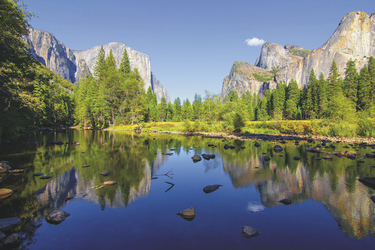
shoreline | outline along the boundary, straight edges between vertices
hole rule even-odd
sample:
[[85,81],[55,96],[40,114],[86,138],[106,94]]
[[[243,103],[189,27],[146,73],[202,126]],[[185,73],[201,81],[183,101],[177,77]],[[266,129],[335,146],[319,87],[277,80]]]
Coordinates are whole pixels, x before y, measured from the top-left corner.
[[[314,136],[306,135],[301,135],[279,134],[262,134],[252,133],[254,134],[246,133],[235,133],[213,132],[186,132],[170,131],[148,130],[142,131],[146,133],[159,134],[170,134],[188,136],[203,136],[207,138],[218,138],[238,140],[259,140],[266,141],[289,140],[303,140],[312,139],[315,141],[327,141],[345,143],[360,143],[375,144],[375,137],[367,138],[357,137],[349,138],[331,137],[319,135],[312,135]],[[108,129],[102,129],[105,131],[125,131],[134,132],[133,130],[117,129]]]

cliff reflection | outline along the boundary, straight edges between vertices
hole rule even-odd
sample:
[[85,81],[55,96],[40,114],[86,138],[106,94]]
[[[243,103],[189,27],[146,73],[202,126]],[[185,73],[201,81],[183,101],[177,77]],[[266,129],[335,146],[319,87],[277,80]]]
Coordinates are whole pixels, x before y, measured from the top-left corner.
[[[308,155],[303,151],[303,147],[299,149],[293,146],[285,148],[285,152],[277,154],[272,151],[272,145],[263,145],[259,148],[253,147],[247,151],[247,156],[236,160],[231,159],[232,152],[223,152],[223,169],[230,175],[233,185],[237,188],[255,185],[261,197],[262,204],[267,207],[271,207],[281,205],[278,201],[285,198],[289,198],[295,203],[302,202],[308,199],[313,199],[323,204],[331,213],[344,233],[348,236],[355,238],[361,238],[370,235],[375,236],[375,205],[369,198],[374,191],[357,181],[357,176],[373,174],[365,171],[373,171],[366,169],[357,167],[353,162],[348,159],[337,159],[333,162],[323,161],[321,162],[315,161],[316,155]],[[306,161],[296,161],[292,159],[296,155],[303,155]],[[264,152],[272,158],[269,162],[264,161],[262,153]],[[361,174],[361,170],[367,172]]]

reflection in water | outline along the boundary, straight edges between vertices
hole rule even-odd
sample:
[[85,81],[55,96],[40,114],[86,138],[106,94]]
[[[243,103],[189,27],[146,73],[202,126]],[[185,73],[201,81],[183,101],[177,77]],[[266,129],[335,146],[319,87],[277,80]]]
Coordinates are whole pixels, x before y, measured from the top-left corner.
[[[66,204],[68,196],[98,204],[103,211],[108,207],[116,208],[124,207],[138,199],[150,194],[152,177],[159,175],[158,171],[169,157],[164,154],[174,148],[174,157],[184,156],[189,154],[214,153],[217,158],[209,161],[203,160],[202,164],[206,174],[222,169],[229,177],[235,189],[244,189],[250,186],[255,186],[262,202],[250,201],[247,205],[247,210],[253,213],[258,213],[283,204],[278,201],[286,198],[291,199],[294,204],[312,199],[321,203],[329,210],[344,233],[353,238],[362,238],[370,235],[375,236],[375,225],[374,204],[369,197],[375,192],[356,180],[360,176],[375,176],[375,171],[367,162],[363,165],[356,161],[352,161],[346,158],[336,158],[332,161],[316,161],[317,154],[308,153],[303,149],[308,146],[302,143],[298,148],[291,143],[285,144],[283,152],[277,153],[273,151],[274,144],[262,142],[260,147],[254,147],[252,141],[243,142],[237,141],[233,142],[235,149],[224,150],[223,146],[227,143],[220,140],[165,135],[151,136],[136,136],[121,132],[85,131],[70,131],[66,133],[54,133],[43,135],[34,135],[27,139],[36,142],[32,145],[26,144],[24,151],[19,152],[17,147],[1,146],[0,152],[6,152],[0,160],[8,160],[18,167],[25,167],[26,173],[19,178],[13,177],[1,183],[1,187],[8,187],[17,191],[13,196],[0,203],[0,212],[3,217],[19,216],[24,222],[23,228],[28,234],[27,238],[32,241],[33,233],[38,227],[37,221],[43,219],[49,212]],[[48,144],[51,140],[68,142],[77,141],[81,146],[76,146],[69,143],[60,146]],[[37,172],[53,176],[51,180],[42,180],[32,175]],[[109,187],[99,188],[104,181],[117,181],[117,185]],[[110,171],[110,175],[106,177],[99,175],[104,170]],[[293,160],[293,156],[301,156],[301,161]],[[271,161],[264,161],[264,155],[270,156]],[[207,146],[210,142],[218,146],[214,148]],[[215,192],[217,196],[225,192]],[[91,167],[82,168],[83,164]],[[246,149],[240,149],[243,144]],[[16,141],[15,145],[21,144]],[[359,151],[363,156],[364,152]]]
[[[338,223],[339,226],[346,235],[355,238],[361,238],[370,234],[375,237],[375,205],[369,197],[373,191],[358,181],[354,177],[354,183],[347,180],[350,173],[346,175],[345,170],[353,171],[356,167],[350,159],[343,158],[339,167],[324,160],[323,165],[328,165],[330,169],[323,169],[313,165],[317,155],[307,155],[294,147],[286,148],[286,154],[282,157],[273,153],[271,148],[263,145],[265,147],[258,150],[255,147],[250,157],[239,159],[233,161],[230,155],[223,154],[223,169],[231,176],[232,182],[235,187],[244,187],[252,185],[256,185],[261,197],[262,204],[267,207],[282,205],[279,201],[285,198],[291,199],[295,204],[311,198],[325,205]],[[271,162],[264,162],[261,152],[266,152],[273,155]],[[306,155],[307,161],[304,162],[292,160],[293,156],[302,154]],[[247,208],[251,211],[258,208],[251,202]],[[364,173],[367,177],[371,170],[368,166]],[[311,176],[309,166],[313,173],[319,172],[319,175]]]

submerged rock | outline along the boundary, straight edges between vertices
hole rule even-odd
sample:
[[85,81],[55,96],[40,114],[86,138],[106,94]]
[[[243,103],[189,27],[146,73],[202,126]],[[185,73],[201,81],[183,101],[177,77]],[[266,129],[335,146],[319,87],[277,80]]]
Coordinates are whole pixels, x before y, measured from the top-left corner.
[[290,199],[283,199],[279,201],[281,203],[285,205],[289,205],[293,203],[292,202]]
[[103,176],[108,176],[110,173],[110,171],[104,171],[100,174]]
[[19,234],[15,233],[13,234],[12,234],[5,239],[4,244],[6,246],[8,246],[16,244],[19,242],[20,238]]
[[12,195],[13,193],[14,192],[10,189],[3,188],[1,189],[0,190],[0,200],[3,199],[4,199]]
[[274,147],[274,151],[278,153],[282,151],[283,151],[283,147],[282,147],[279,145],[275,145]]
[[375,158],[375,154],[373,153],[366,153],[366,157],[369,158]]
[[360,177],[362,178],[358,178],[358,182],[359,181],[365,185],[374,189],[375,189],[375,177]]
[[191,207],[178,213],[176,214],[178,215],[185,219],[185,220],[192,221],[195,217],[195,208],[193,207]]
[[48,223],[53,224],[59,224],[64,221],[66,217],[70,216],[70,214],[65,212],[66,211],[60,210],[54,210],[49,214],[47,215],[46,220]]
[[49,179],[53,177],[51,176],[43,176],[38,179]]
[[104,184],[102,185],[109,186],[114,185],[118,183],[114,181],[107,181],[102,183]]
[[194,162],[197,162],[202,160],[201,156],[197,155],[194,155],[192,158]]
[[216,155],[215,157],[215,154],[211,154],[207,155],[212,159],[215,159]]
[[205,193],[209,193],[213,192],[218,189],[218,188],[222,186],[223,185],[217,184],[213,185],[209,185],[203,188],[203,190]]
[[249,238],[250,238],[260,235],[260,233],[255,229],[249,226],[245,226],[241,227],[241,232],[244,237]]
[[270,157],[266,156],[264,156],[263,160],[264,158],[264,161],[270,161]]
[[41,173],[34,173],[34,176],[43,176],[45,174]]
[[202,157],[206,160],[210,160],[210,159],[209,155],[205,154],[202,154]]
[[256,147],[260,147],[261,145],[257,142],[253,145]]
[[11,217],[11,218],[0,219],[0,231],[6,231],[15,227],[23,223],[21,221],[19,218],[15,217]]
[[296,156],[292,159],[296,160],[300,160],[301,158],[298,156]]
[[333,159],[333,156],[331,154],[327,154],[327,155],[321,157],[321,158],[326,159]]

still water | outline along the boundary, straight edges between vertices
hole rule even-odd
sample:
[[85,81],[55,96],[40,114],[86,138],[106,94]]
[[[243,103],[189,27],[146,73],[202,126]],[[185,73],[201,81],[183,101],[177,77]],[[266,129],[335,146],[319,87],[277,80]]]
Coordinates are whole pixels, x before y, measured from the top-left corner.
[[[359,182],[358,177],[375,176],[374,159],[362,158],[365,153],[375,151],[369,147],[357,149],[357,160],[335,157],[331,160],[315,160],[325,154],[305,152],[305,148],[319,145],[302,141],[297,147],[292,141],[280,145],[285,149],[280,153],[274,152],[275,142],[260,142],[260,147],[254,147],[254,141],[235,141],[212,138],[173,136],[169,135],[139,135],[122,132],[94,131],[67,131],[62,133],[49,132],[15,137],[0,143],[0,161],[8,161],[12,169],[26,169],[24,174],[11,176],[0,183],[0,188],[10,188],[16,193],[0,202],[0,218],[19,217],[24,223],[12,231],[20,232],[22,240],[18,248],[25,249],[253,249],[349,249],[375,246],[375,205],[370,198],[375,191]],[[70,214],[60,225],[46,223],[45,215],[58,208]],[[250,239],[241,235],[241,226],[249,225],[260,232],[259,236]],[[195,207],[196,216],[191,222],[175,214],[190,207]],[[216,158],[194,163],[190,157],[212,152]],[[343,148],[346,144],[333,143],[337,149],[325,148],[325,152],[356,150]],[[203,193],[203,187],[214,184],[223,185],[212,193]],[[44,181],[33,173],[42,173],[53,177]],[[118,185],[102,187],[103,181],[116,181]],[[286,198],[292,200],[292,205],[284,205],[278,201]],[[70,143],[61,145],[49,145],[52,140]],[[110,171],[110,175],[105,177],[100,174],[104,170]],[[234,145],[234,149],[224,149],[225,144]],[[272,160],[264,162],[264,156],[269,156]],[[72,141],[79,142],[79,146],[71,145]],[[301,160],[294,160],[293,156],[300,156]],[[218,147],[208,147],[211,143]]]

